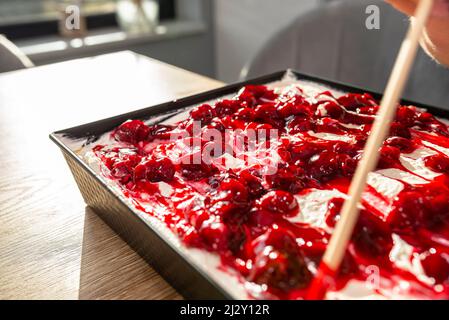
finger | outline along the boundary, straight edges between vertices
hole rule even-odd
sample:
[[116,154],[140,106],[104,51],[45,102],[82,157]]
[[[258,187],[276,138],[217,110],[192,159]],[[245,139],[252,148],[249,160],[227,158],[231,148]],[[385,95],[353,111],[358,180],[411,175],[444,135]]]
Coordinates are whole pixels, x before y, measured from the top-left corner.
[[434,5],[433,14],[438,17],[446,17],[446,19],[449,15],[449,0],[437,0]]
[[395,8],[400,11],[410,16],[412,16],[414,13],[416,9],[416,1],[410,0],[386,0],[386,2],[390,4]]
[[[398,10],[410,16],[414,15],[416,8],[418,0],[384,0]],[[434,7],[432,13],[433,17],[447,17],[449,14],[449,0],[434,0]]]

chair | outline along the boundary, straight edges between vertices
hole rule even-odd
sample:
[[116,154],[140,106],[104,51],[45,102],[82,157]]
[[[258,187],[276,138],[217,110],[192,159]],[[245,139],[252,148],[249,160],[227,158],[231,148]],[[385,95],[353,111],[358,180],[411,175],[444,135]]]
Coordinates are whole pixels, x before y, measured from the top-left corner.
[[[379,92],[383,91],[387,81],[403,38],[408,27],[408,18],[395,10],[381,0],[338,0],[330,2],[300,16],[290,25],[269,40],[254,58],[242,71],[242,78],[250,78],[287,68],[291,68],[306,73],[359,86]],[[441,107],[449,110],[449,69],[436,63],[420,50],[404,95],[405,98]],[[377,5],[380,9],[380,30],[368,30],[365,26],[365,22],[368,15],[365,11],[367,6],[372,4]]]
[[30,67],[34,66],[30,59],[24,54],[10,41],[2,35],[0,35],[0,73],[3,72],[11,71]]

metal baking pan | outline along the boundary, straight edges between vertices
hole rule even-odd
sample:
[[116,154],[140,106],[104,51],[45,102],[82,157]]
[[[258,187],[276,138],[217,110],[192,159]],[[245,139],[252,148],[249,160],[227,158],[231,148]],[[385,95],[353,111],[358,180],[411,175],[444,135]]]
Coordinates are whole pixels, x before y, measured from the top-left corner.
[[[214,269],[207,273],[202,266],[189,259],[188,254],[174,245],[170,237],[147,221],[125,202],[116,190],[107,185],[106,181],[92,170],[71,148],[62,137],[68,137],[76,139],[87,138],[92,142],[101,135],[113,129],[128,119],[135,119],[161,121],[181,110],[237,92],[243,86],[249,84],[264,84],[281,80],[288,71],[300,80],[304,80],[327,86],[340,91],[360,93],[367,92],[373,95],[377,100],[382,96],[378,93],[356,87],[323,79],[289,70],[285,70],[250,80],[234,84],[199,94],[150,107],[94,122],[50,133],[50,138],[60,147],[86,203],[116,232],[181,294],[188,299],[233,299],[238,298],[234,293],[210,276]],[[434,114],[447,119],[448,112],[442,109],[404,100],[403,104],[410,104],[427,109]]]

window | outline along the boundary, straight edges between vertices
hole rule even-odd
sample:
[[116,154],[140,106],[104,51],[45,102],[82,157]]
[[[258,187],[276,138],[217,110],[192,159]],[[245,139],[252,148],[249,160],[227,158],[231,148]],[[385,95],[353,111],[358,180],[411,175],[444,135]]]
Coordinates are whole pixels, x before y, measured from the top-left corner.
[[[11,40],[45,36],[58,34],[58,20],[67,5],[71,4],[82,3],[82,11],[86,18],[87,28],[89,30],[108,27],[118,27],[116,16],[116,0],[85,0],[81,1],[71,0],[0,0],[0,34],[4,34]],[[159,20],[167,20],[176,18],[175,9],[175,0],[158,0],[159,4]]]

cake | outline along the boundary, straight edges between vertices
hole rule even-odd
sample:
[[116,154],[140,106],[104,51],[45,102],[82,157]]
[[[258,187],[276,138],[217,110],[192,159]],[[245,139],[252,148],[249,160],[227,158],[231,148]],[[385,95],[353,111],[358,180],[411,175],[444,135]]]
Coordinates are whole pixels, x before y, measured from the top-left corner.
[[[336,223],[350,183],[380,103],[368,93],[344,93],[309,82],[290,79],[266,85],[247,85],[236,94],[192,107],[161,123],[137,120],[130,120],[80,149],[79,154],[104,179],[142,216],[158,223],[163,231],[171,234],[174,240],[218,281],[235,293],[236,298],[277,299],[304,299]],[[376,170],[370,174],[360,207],[361,213],[334,285],[327,294],[326,299],[368,299],[372,298],[419,299],[448,299],[449,294],[449,128],[445,121],[413,105],[400,105],[388,136],[380,150],[380,159]]]

